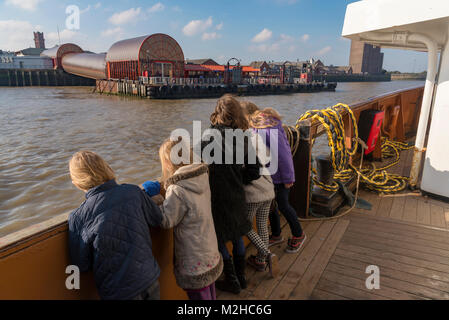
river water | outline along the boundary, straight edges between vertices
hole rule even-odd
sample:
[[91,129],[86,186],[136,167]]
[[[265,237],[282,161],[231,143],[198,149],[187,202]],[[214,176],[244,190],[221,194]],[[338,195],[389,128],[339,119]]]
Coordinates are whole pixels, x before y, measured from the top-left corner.
[[[160,176],[160,166],[158,160],[158,146],[175,128],[184,128],[192,132],[192,120],[202,120],[203,130],[208,127],[208,119],[215,106],[216,99],[155,101],[113,96],[103,96],[91,93],[92,88],[82,87],[46,87],[42,88],[0,88],[0,237],[20,229],[74,209],[83,201],[84,195],[71,184],[68,169],[68,162],[72,154],[81,149],[88,149],[96,152],[106,159],[117,174],[119,182],[139,184],[146,180]],[[302,93],[287,95],[247,97],[262,107],[274,107],[284,116],[284,123],[294,124],[299,115],[307,110],[327,107],[339,102],[352,103],[395,90],[423,85],[421,81],[394,81],[373,83],[339,83],[336,92]]]

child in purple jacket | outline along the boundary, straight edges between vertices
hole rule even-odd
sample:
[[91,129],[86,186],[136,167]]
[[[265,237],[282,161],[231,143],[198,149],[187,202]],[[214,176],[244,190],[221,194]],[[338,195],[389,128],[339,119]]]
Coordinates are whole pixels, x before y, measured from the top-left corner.
[[[263,110],[255,110],[249,117],[251,126],[260,134],[265,135],[266,139],[265,141],[273,156],[277,158],[277,170],[271,175],[275,189],[275,199],[279,209],[285,217],[291,229],[292,237],[288,240],[288,244],[286,250],[287,253],[295,253],[299,251],[305,241],[306,236],[301,227],[295,210],[289,203],[289,192],[295,181],[293,161],[290,146],[283,128],[281,118],[277,111],[271,108],[267,108]],[[272,233],[269,242],[269,246],[281,243],[283,239],[281,235],[280,218],[279,214],[277,210],[270,211],[270,222]],[[277,143],[277,153],[275,148],[270,148],[270,139]]]

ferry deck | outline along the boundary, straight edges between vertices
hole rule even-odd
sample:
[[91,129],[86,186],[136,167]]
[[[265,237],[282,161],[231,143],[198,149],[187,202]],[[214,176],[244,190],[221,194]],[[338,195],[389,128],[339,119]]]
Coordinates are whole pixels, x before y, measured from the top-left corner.
[[[399,194],[382,196],[366,191],[361,191],[360,196],[373,204],[372,210],[354,209],[344,217],[334,220],[302,222],[308,238],[298,255],[284,253],[285,243],[273,247],[273,252],[279,257],[280,273],[276,279],[270,278],[267,272],[256,272],[248,268],[248,288],[237,295],[222,292],[218,293],[218,299],[277,299],[281,300],[312,299],[316,300],[379,299],[411,300],[422,299],[449,299],[449,204],[424,196],[417,192],[405,191]],[[413,150],[408,150],[401,153],[401,162],[389,171],[407,176],[410,171]],[[367,289],[365,282],[370,273],[364,273],[369,265],[379,266],[380,272],[380,289]],[[284,220],[283,235],[285,239],[289,236],[289,227]],[[254,254],[254,248],[250,247],[247,254]]]

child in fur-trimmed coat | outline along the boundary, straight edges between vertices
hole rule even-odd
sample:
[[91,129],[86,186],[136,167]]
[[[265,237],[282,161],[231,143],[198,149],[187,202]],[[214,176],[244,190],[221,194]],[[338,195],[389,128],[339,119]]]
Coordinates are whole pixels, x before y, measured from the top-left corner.
[[159,196],[162,214],[162,228],[174,228],[175,255],[174,270],[177,284],[186,291],[191,300],[216,300],[215,282],[223,271],[223,262],[218,247],[211,209],[211,196],[209,184],[208,167],[204,164],[173,164],[170,158],[171,149],[180,141],[166,140],[162,145],[159,152],[162,168],[162,183],[166,191],[164,200]]

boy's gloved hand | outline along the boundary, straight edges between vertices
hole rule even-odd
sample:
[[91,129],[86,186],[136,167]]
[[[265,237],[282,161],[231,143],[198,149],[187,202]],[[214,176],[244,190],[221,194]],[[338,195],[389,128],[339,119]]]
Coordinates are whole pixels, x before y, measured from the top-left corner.
[[143,183],[142,186],[145,192],[151,197],[160,194],[161,188],[161,186],[159,182],[157,181],[147,181]]

